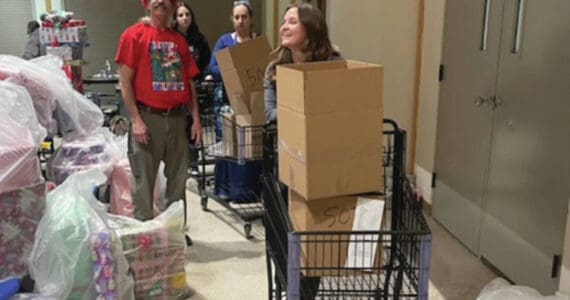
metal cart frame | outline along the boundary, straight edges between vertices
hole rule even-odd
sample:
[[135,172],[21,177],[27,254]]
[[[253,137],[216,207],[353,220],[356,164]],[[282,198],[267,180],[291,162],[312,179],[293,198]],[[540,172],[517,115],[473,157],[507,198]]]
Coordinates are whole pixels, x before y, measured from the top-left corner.
[[[428,293],[429,268],[431,248],[431,233],[423,215],[421,204],[405,174],[405,133],[392,120],[384,120],[384,127],[392,127],[383,131],[383,158],[384,184],[388,213],[386,217],[390,219],[388,227],[378,231],[356,232],[295,231],[289,218],[283,186],[276,180],[276,125],[272,124],[266,126],[264,136],[264,153],[263,200],[266,213],[264,217],[266,240],[267,268],[269,299],[281,298],[298,299],[427,299]],[[340,264],[341,255],[347,256],[345,252],[330,250],[349,243],[353,243],[363,249],[373,244],[380,245],[382,261],[381,265],[348,267]],[[332,256],[335,263],[321,258],[325,255]],[[309,259],[320,262],[315,264],[309,263]],[[318,250],[307,250],[311,247]]]
[[[218,153],[212,153],[211,149],[219,142],[216,133],[216,120],[218,112],[215,111],[213,107],[211,84],[218,84],[215,82],[208,82],[210,86],[203,84],[204,88],[197,91],[199,97],[201,110],[200,115],[203,132],[203,141],[201,145],[194,145],[198,151],[198,161],[191,166],[199,167],[199,176],[191,176],[198,182],[198,192],[201,199],[202,211],[209,211],[208,206],[208,200],[212,199],[236,216],[240,218],[243,223],[244,232],[247,239],[252,239],[252,222],[262,218],[264,214],[264,210],[259,196],[251,192],[251,202],[245,203],[234,203],[227,199],[219,196],[214,192],[215,180],[215,174],[208,169],[208,167],[214,165],[216,161],[222,160],[236,162],[239,164],[243,164],[247,162],[257,160],[261,162],[262,154],[262,149],[261,138],[258,145],[246,145],[245,151],[254,146],[258,149],[259,154],[252,158],[239,158],[228,156]],[[263,126],[246,126],[241,128],[241,131],[246,134],[255,131],[259,133],[260,138],[263,131]]]

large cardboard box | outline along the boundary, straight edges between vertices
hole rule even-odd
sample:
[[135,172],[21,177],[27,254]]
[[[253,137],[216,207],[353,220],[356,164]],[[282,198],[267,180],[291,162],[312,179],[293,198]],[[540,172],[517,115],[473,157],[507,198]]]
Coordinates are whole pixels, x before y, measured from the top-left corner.
[[382,66],[350,61],[331,61],[325,62],[285,65],[277,67],[279,171],[279,178],[292,189],[307,199],[317,199],[336,196],[378,191],[382,189]]
[[[344,196],[308,201],[293,191],[289,192],[289,214],[295,231],[316,231],[320,232],[335,231],[380,231],[384,220],[384,196],[379,194],[368,194]],[[384,236],[380,234],[366,235],[359,234],[353,235],[333,235],[301,235],[301,268],[304,275],[311,276],[344,276],[353,274],[355,270],[366,271],[372,268],[380,268],[382,264],[382,240]]]
[[236,115],[248,115],[252,113],[250,97],[253,92],[263,92],[263,81],[265,74],[265,70],[270,60],[270,55],[271,49],[265,37],[259,37],[221,50],[216,53],[216,57],[230,104]]

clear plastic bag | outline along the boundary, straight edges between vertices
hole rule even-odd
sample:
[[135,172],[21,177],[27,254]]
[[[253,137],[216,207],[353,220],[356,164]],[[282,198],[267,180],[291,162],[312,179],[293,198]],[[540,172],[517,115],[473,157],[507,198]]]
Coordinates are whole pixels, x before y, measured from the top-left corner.
[[63,84],[60,88],[67,90],[66,94],[71,95],[71,97],[59,98],[56,99],[57,103],[56,113],[57,123],[60,130],[64,135],[69,132],[76,132],[80,135],[88,135],[95,130],[103,126],[104,116],[100,108],[84,96],[73,89],[62,69],[63,63],[59,57],[51,55],[47,55],[32,59],[31,62],[51,73],[59,83]]
[[21,125],[4,112],[0,112],[0,118],[3,122],[0,122],[0,193],[18,189],[32,185],[40,182],[41,178],[41,172],[37,155],[37,146],[29,129]]
[[68,176],[82,170],[95,169],[100,169],[109,179],[115,162],[121,155],[120,151],[117,146],[114,136],[105,128],[99,128],[88,136],[84,136],[78,133],[71,133],[64,137],[61,145],[53,156],[47,168],[47,175],[50,180],[57,184],[61,184]]
[[484,287],[477,298],[477,300],[569,300],[568,296],[562,295],[544,296],[534,289],[529,287],[523,286],[511,285],[509,282],[502,278],[496,278]]
[[39,124],[35,111],[32,100],[26,89],[18,85],[4,81],[0,81],[0,99],[2,99],[2,104],[0,107],[0,112],[10,116],[12,119],[28,129],[32,135],[35,144],[38,145],[45,139],[47,133],[45,128]]
[[64,87],[70,84],[68,81],[60,81],[57,76],[54,76],[44,69],[35,64],[17,57],[8,55],[0,55],[0,79],[22,86],[27,90],[32,99],[38,120],[43,127],[46,128],[48,135],[52,136],[57,133],[57,125],[56,121],[52,116],[57,107],[57,99],[62,99],[71,98],[72,94],[70,90]]
[[174,203],[155,219],[143,222],[124,216],[110,215],[110,224],[115,230],[122,241],[124,252],[135,279],[135,297],[139,298],[166,299],[183,299],[189,295],[189,289],[186,283],[185,262],[186,245],[184,231],[184,204],[181,200]]
[[40,223],[36,232],[35,241],[29,261],[30,273],[36,284],[36,291],[43,296],[61,299],[106,299],[134,299],[133,290],[133,279],[129,275],[129,267],[124,255],[121,241],[108,224],[108,216],[103,205],[97,201],[93,194],[93,188],[106,180],[105,175],[99,170],[94,169],[71,175],[66,182],[48,194],[47,207],[46,212]]
[[[122,158],[115,163],[112,171],[110,182],[110,210],[113,214],[125,216],[133,218],[134,216],[134,208],[132,200],[132,172],[128,158]],[[160,193],[163,191],[160,170],[156,180],[153,196],[153,205],[154,215],[158,216],[162,210],[160,204],[163,202],[160,197],[165,195]]]
[[[0,55],[0,79],[25,87],[31,97],[39,123],[46,129],[49,136],[55,135],[58,131],[58,118],[60,130],[64,133],[70,131],[77,132],[82,135],[88,135],[92,131],[102,126],[104,118],[103,114],[97,106],[82,95],[74,90],[69,80],[61,69],[62,63],[60,58],[48,55],[29,61],[24,60],[18,57],[7,55]],[[57,118],[53,118],[56,111]]]

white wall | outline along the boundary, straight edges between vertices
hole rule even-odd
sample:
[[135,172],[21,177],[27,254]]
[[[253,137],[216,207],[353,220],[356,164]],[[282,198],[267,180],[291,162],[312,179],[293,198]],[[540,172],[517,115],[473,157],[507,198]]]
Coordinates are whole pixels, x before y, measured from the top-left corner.
[[328,0],[327,5],[327,18],[332,42],[340,47],[343,57],[368,62],[382,64],[384,68],[384,113],[385,117],[394,119],[402,127],[410,132],[412,124],[412,111],[417,42],[418,0],[359,0],[355,1],[337,0]]

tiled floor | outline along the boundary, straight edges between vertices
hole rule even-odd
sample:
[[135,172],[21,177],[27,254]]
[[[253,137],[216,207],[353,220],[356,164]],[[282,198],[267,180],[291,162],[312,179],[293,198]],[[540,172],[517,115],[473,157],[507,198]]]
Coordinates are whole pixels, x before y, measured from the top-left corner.
[[[189,248],[187,268],[187,281],[194,292],[192,299],[249,299],[267,299],[267,282],[265,254],[263,236],[263,229],[259,223],[253,225],[254,240],[245,240],[242,223],[227,211],[212,200],[208,201],[211,212],[202,212],[199,197],[192,192],[188,192],[189,231],[194,241],[194,246]],[[475,299],[482,287],[496,276],[452,237],[447,231],[432,219],[428,217],[428,222],[433,234],[433,239],[430,275],[430,299],[466,300]],[[190,190],[195,189],[190,181]]]

